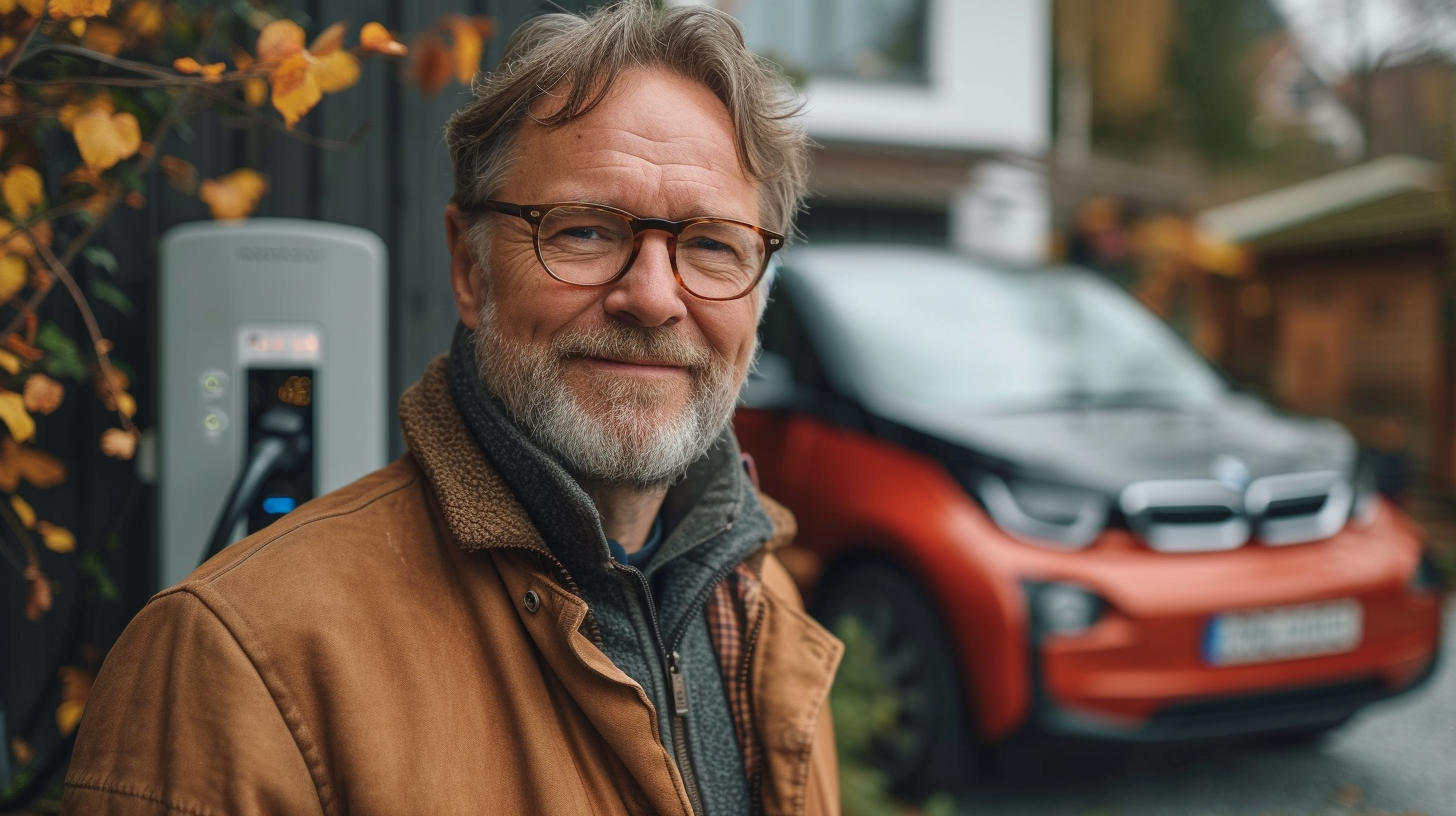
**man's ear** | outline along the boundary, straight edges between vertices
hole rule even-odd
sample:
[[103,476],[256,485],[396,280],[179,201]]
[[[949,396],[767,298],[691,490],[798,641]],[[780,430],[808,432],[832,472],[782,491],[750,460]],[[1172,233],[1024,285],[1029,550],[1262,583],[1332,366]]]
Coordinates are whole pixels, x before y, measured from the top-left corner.
[[451,284],[461,321],[468,329],[475,330],[480,308],[483,304],[484,279],[482,270],[478,267],[468,228],[468,221],[453,202],[445,208],[445,226],[447,245],[450,256],[450,268]]

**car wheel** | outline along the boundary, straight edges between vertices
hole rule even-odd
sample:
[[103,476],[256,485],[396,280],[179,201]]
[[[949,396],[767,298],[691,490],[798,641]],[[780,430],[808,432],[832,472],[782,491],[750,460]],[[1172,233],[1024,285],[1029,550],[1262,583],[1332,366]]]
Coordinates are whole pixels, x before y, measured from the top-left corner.
[[965,694],[943,624],[923,589],[899,569],[884,563],[865,563],[828,577],[815,594],[815,616],[840,633],[845,633],[846,617],[857,622],[858,639],[870,646],[878,688],[895,700],[893,724],[877,731],[869,741],[868,760],[889,777],[892,790],[903,795],[925,797],[941,791],[954,792],[975,777],[977,756],[966,715]]

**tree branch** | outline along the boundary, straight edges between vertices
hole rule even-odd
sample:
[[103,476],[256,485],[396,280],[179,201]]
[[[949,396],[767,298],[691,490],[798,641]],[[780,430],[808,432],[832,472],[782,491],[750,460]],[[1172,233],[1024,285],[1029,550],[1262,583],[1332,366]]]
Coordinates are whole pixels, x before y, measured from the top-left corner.
[[43,2],[35,23],[25,37],[24,41],[20,43],[13,55],[4,68],[0,73],[0,79],[8,79],[12,71],[21,61],[27,49],[40,29],[46,15],[48,0]]

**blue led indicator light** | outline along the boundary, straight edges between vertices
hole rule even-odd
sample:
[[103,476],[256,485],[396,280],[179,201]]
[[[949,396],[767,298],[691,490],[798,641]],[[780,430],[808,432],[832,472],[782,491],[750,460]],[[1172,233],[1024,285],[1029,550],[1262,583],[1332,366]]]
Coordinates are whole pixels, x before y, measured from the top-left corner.
[[296,499],[289,497],[269,497],[264,499],[262,506],[265,513],[281,515],[288,513],[295,509],[297,505]]

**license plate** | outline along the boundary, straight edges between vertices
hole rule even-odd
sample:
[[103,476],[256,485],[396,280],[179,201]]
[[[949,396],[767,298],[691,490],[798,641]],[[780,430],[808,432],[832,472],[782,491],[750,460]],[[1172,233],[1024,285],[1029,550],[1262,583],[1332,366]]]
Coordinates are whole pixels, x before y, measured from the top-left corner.
[[1208,626],[1204,646],[1205,660],[1214,665],[1236,665],[1335,654],[1351,651],[1358,646],[1362,633],[1362,608],[1354,599],[1300,606],[1222,614],[1215,617]]

